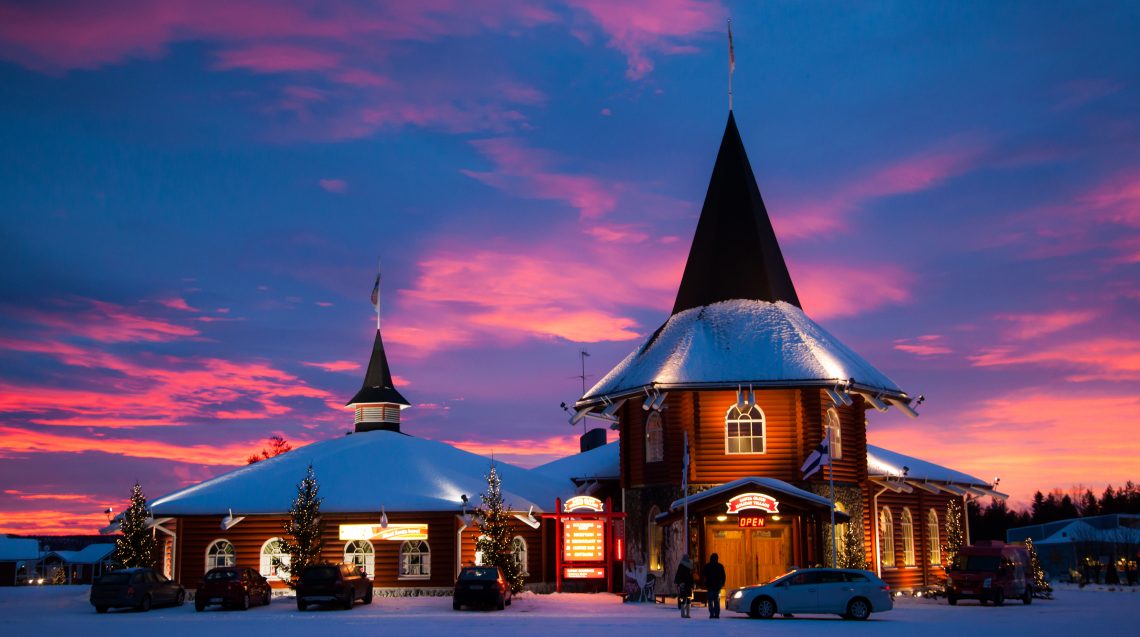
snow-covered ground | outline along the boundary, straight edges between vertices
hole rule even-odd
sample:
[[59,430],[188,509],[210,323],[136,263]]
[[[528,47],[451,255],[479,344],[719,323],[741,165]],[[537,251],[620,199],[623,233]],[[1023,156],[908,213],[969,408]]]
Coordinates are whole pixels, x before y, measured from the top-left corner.
[[725,612],[720,620],[709,620],[703,608],[693,608],[693,619],[681,620],[675,607],[647,604],[622,604],[616,597],[604,595],[522,595],[503,612],[451,611],[449,598],[376,598],[371,606],[358,605],[351,611],[324,609],[299,613],[291,598],[277,598],[272,605],[244,611],[210,610],[196,614],[192,604],[143,613],[123,611],[98,616],[87,601],[88,587],[0,588],[0,634],[16,637],[45,636],[161,635],[165,637],[209,637],[259,635],[278,637],[334,635],[360,636],[386,634],[419,637],[509,634],[548,637],[608,637],[629,635],[676,636],[864,635],[910,637],[975,637],[1136,635],[1140,629],[1140,589],[1062,589],[1051,602],[1038,600],[1028,607],[1017,603],[996,607],[965,601],[952,608],[944,600],[898,599],[894,611],[872,616],[868,622],[853,622],[827,616],[809,616],[761,621]]

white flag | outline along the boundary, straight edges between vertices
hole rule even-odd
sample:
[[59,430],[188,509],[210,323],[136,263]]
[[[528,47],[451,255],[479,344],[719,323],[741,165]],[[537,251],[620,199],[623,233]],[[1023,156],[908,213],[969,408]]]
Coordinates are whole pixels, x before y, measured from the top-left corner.
[[[809,455],[801,467],[803,474],[803,479],[807,479],[812,475],[819,471],[823,466],[831,464],[829,445],[829,435],[827,435],[815,449]],[[830,428],[827,433],[830,434]]]

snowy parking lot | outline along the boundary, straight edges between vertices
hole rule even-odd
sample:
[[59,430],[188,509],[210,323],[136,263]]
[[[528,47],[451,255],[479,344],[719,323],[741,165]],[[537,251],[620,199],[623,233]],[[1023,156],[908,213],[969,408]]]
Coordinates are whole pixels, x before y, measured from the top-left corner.
[[122,610],[98,616],[87,601],[88,587],[0,588],[0,633],[13,636],[47,635],[51,637],[160,634],[164,637],[211,637],[223,635],[263,635],[272,637],[395,634],[419,637],[505,634],[550,637],[608,637],[626,635],[653,635],[657,637],[704,635],[863,635],[911,637],[998,637],[1064,635],[1136,635],[1140,629],[1140,589],[1062,589],[1053,601],[1036,601],[1028,607],[1017,603],[996,607],[965,601],[951,608],[944,600],[899,598],[893,611],[872,616],[868,622],[854,622],[828,616],[809,616],[762,621],[725,612],[720,620],[709,620],[703,608],[693,608],[693,619],[682,620],[674,607],[650,604],[623,604],[615,596],[570,594],[554,595],[522,594],[504,612],[451,611],[450,598],[376,598],[371,606],[358,605],[350,611],[327,609],[299,613],[292,598],[276,598],[271,606],[242,611],[210,610],[197,614],[192,604],[142,613]]

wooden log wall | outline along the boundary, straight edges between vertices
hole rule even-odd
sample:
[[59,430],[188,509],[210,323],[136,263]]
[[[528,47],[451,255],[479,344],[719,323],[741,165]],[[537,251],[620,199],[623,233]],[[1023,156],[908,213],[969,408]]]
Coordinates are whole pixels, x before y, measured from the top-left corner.
[[[950,500],[959,497],[948,494],[934,494],[915,488],[912,493],[896,493],[888,491],[878,497],[878,509],[873,512],[872,520],[875,530],[875,541],[878,542],[878,518],[883,507],[889,507],[894,530],[894,567],[881,567],[882,578],[890,584],[892,589],[905,590],[935,586],[945,579],[945,552],[940,550],[942,561],[939,565],[932,565],[929,543],[928,517],[931,510],[935,511],[938,517],[938,538],[940,546],[946,542],[946,508]],[[904,562],[904,549],[902,519],[904,509],[909,509],[912,516],[915,557],[915,566],[906,566]],[[868,555],[874,559],[874,545]]]

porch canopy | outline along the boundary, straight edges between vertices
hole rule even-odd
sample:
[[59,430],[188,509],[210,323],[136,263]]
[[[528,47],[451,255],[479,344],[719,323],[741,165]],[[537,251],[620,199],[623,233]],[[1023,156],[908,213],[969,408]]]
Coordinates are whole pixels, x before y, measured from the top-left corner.
[[[711,513],[727,513],[729,500],[739,495],[752,492],[758,492],[770,496],[776,500],[779,515],[814,514],[829,516],[833,506],[831,501],[827,498],[794,486],[784,481],[772,478],[755,476],[738,479],[674,501],[668,511],[657,516],[656,521],[659,525],[669,524],[681,518],[687,502],[691,514],[705,515]],[[837,522],[847,522],[850,516],[836,509],[835,514]]]

